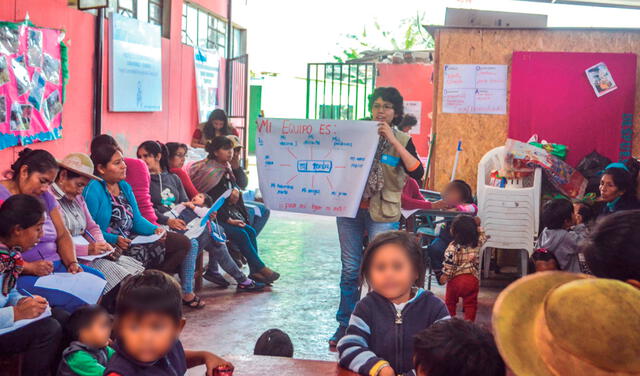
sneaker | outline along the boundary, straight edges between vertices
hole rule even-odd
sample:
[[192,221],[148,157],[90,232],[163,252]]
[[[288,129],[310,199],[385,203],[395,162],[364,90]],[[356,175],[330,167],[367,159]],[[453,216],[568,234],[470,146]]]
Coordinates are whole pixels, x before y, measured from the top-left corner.
[[345,336],[346,332],[346,327],[343,326],[339,326],[336,331],[333,335],[329,340],[329,344],[330,348],[336,348],[338,344],[339,341]]
[[212,273],[206,272],[203,276],[204,279],[217,285],[223,288],[227,288],[230,284],[221,274],[214,274]]
[[245,284],[239,283],[237,286],[237,291],[240,292],[255,292],[262,291],[266,286],[265,284],[253,281],[249,284]]

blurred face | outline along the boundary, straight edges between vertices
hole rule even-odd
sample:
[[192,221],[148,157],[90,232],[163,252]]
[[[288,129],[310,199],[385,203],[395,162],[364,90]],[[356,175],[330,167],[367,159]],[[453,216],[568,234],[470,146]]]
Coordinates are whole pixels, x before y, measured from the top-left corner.
[[192,201],[191,202],[195,205],[200,207],[204,206],[205,199],[204,195],[200,193],[193,197]]
[[558,267],[556,261],[552,259],[553,260],[543,261],[541,260],[535,261],[535,268],[536,272],[550,271],[554,270],[558,270]]
[[611,202],[620,197],[626,192],[618,189],[615,184],[612,175],[606,174],[602,176],[599,187],[601,198],[604,202]]
[[184,323],[177,323],[168,315],[153,313],[140,315],[128,314],[118,319],[118,334],[127,353],[139,362],[153,362],[161,358],[167,354],[178,338]]
[[443,200],[448,204],[453,206],[458,205],[463,203],[463,196],[461,192],[456,188],[453,186],[447,186],[444,191],[443,194]]
[[112,327],[110,318],[106,313],[98,316],[90,326],[80,331],[79,336],[79,341],[93,348],[102,348],[108,346]]
[[228,149],[227,149],[222,148],[215,151],[214,154],[217,161],[223,163],[229,162],[233,157],[233,153],[234,153],[232,148]]
[[154,155],[149,152],[143,148],[139,148],[137,152],[137,158],[145,162],[148,167],[150,172],[158,172],[161,170],[160,165],[160,161],[161,155]]
[[228,199],[230,202],[230,203],[235,205],[239,200],[240,196],[239,190],[235,189],[231,192],[231,193]]
[[184,148],[178,148],[175,155],[169,159],[169,162],[170,168],[182,168],[184,165],[186,158],[187,150]]
[[126,172],[127,168],[122,154],[120,151],[116,151],[106,166],[102,165],[98,166],[98,171],[104,180],[109,183],[118,183],[126,178]]
[[15,226],[14,235],[12,241],[15,245],[21,247],[23,251],[30,249],[37,244],[43,235],[43,227],[45,219],[43,215],[39,221],[34,225],[24,229],[19,226]]
[[394,119],[395,115],[393,104],[390,102],[385,101],[379,97],[374,102],[372,106],[372,110],[371,111],[373,120],[386,123],[391,124]]
[[390,300],[399,298],[410,293],[412,287],[418,276],[406,252],[400,245],[394,244],[387,244],[380,247],[375,253],[372,259],[369,271],[368,282],[371,286],[373,290]]
[[84,189],[89,182],[90,179],[85,177],[78,177],[71,179],[67,179],[67,171],[63,170],[60,174],[60,176],[57,182],[58,186],[62,189],[68,199],[73,200],[82,193]]
[[213,125],[214,129],[219,130],[221,130],[224,126],[224,121],[222,120],[213,120]]
[[26,194],[34,196],[39,196],[43,193],[48,190],[50,186],[54,181],[58,172],[57,168],[51,169],[45,173],[35,172],[30,173],[27,166],[21,166],[18,182],[18,188],[22,194]]

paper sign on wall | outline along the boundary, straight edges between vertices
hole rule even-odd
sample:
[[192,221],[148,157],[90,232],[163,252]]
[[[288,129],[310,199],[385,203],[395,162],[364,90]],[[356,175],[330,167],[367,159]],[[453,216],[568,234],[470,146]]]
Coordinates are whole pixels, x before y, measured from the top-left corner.
[[377,122],[369,121],[313,120],[300,120],[263,118],[257,120],[256,148],[257,164],[261,191],[266,205],[272,209],[331,216],[352,217],[356,215],[378,143]]
[[461,65],[445,64],[444,69],[444,78],[442,106],[444,113],[496,114],[506,114],[507,74],[507,65],[471,65],[465,64]]
[[416,117],[418,123],[410,129],[409,134],[420,134],[421,130],[421,121],[422,101],[404,101],[404,111],[405,115],[410,114]]
[[217,101],[217,95],[220,58],[216,51],[199,48],[194,48],[195,78],[195,82],[197,91],[199,122],[206,122],[210,113],[216,109]]
[[586,69],[585,72],[590,83],[597,97],[600,97],[618,88],[606,64],[601,62],[591,67]]

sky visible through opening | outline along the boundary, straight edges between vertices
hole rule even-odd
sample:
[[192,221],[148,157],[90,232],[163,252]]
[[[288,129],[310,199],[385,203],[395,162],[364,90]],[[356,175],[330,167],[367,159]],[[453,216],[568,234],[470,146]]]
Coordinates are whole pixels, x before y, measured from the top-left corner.
[[361,32],[365,26],[371,27],[376,20],[384,30],[396,30],[399,21],[424,12],[426,24],[440,25],[444,23],[446,7],[542,14],[548,15],[548,27],[591,27],[640,28],[640,10],[536,3],[523,1],[505,0],[326,0],[319,1],[307,0],[248,0],[246,7],[235,7],[239,11],[234,15],[241,25],[248,27],[248,48],[251,70],[255,72],[273,72],[289,76],[306,77],[306,63],[315,62],[334,62],[333,56],[340,53],[338,46],[346,34]]

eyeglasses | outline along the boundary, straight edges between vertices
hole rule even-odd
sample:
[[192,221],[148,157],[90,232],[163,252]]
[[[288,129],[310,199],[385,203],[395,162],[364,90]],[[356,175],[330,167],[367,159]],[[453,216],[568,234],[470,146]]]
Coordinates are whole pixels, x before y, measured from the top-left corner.
[[388,111],[394,109],[393,105],[387,104],[383,104],[375,103],[372,107],[373,109],[378,110]]

